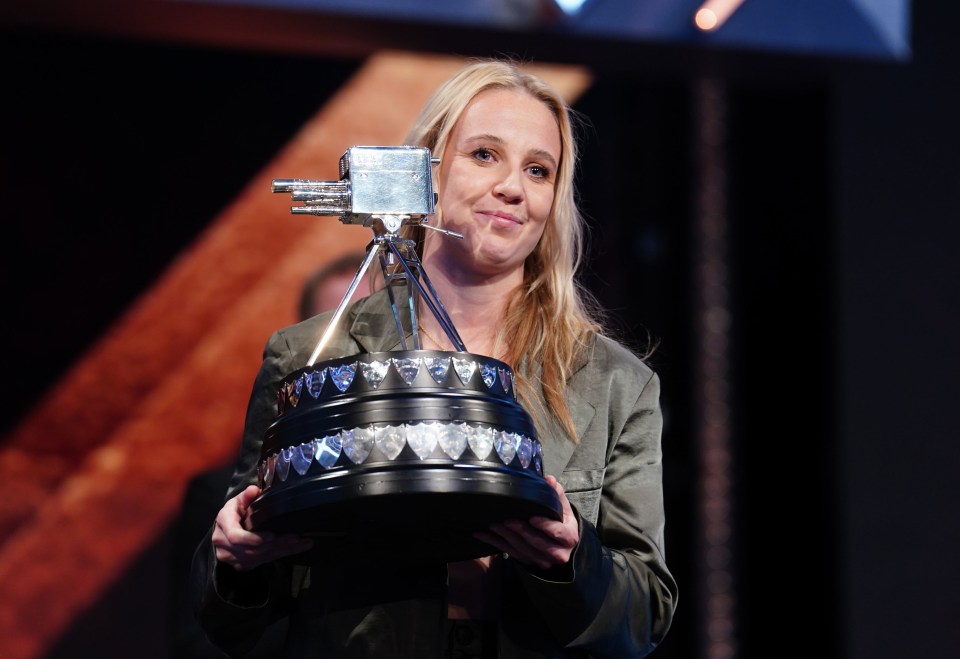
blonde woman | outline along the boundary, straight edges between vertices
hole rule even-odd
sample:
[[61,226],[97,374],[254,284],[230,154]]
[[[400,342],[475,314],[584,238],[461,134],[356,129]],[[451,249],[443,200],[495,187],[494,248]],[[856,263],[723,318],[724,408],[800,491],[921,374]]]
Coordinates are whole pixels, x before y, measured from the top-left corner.
[[[338,565],[312,566],[308,573],[290,568],[286,558],[323,544],[323,540],[252,532],[243,525],[245,513],[258,494],[256,467],[265,430],[276,419],[276,395],[279,379],[305,365],[330,313],[278,331],[268,341],[248,411],[242,450],[228,498],[194,560],[197,614],[211,639],[227,651],[239,653],[252,644],[265,623],[279,616],[291,617],[285,656],[361,659],[475,657],[487,658],[642,657],[652,652],[668,632],[677,601],[677,587],[665,562],[659,379],[643,360],[603,333],[600,318],[574,278],[581,258],[583,222],[575,203],[573,180],[577,157],[571,110],[549,85],[509,61],[487,60],[470,63],[441,86],[424,107],[408,139],[409,145],[429,147],[441,160],[434,173],[439,199],[432,224],[463,235],[462,240],[414,227],[411,236],[440,299],[469,352],[506,361],[516,372],[518,398],[534,420],[543,449],[545,478],[560,499],[561,520],[538,517],[495,522],[476,535],[499,553],[466,561],[393,564],[388,558],[353,567],[343,555]],[[386,292],[381,290],[349,306],[321,358],[398,349],[400,345]],[[419,314],[425,349],[454,350],[432,314]]]

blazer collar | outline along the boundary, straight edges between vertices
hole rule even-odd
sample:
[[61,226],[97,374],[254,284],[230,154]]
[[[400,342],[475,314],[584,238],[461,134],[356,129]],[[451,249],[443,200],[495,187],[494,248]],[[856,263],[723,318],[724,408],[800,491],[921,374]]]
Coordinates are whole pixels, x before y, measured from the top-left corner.
[[[364,352],[379,352],[400,350],[402,344],[387,290],[381,289],[357,303],[348,332],[361,347]],[[408,349],[412,349],[410,314],[406,301],[407,297],[405,289],[394,291],[404,339],[407,343]]]
[[[543,453],[543,461],[544,473],[559,476],[564,470],[577,446],[567,435],[559,423],[553,416],[549,416],[542,424],[537,424],[537,430]],[[577,438],[582,438],[596,414],[596,407],[581,394],[577,388],[566,386],[565,396],[574,424]],[[538,396],[543,400],[542,379],[542,367],[539,363],[531,365],[525,362],[521,365],[525,374],[532,383]],[[571,375],[571,379],[589,363],[589,355],[593,348],[592,346],[578,354]]]

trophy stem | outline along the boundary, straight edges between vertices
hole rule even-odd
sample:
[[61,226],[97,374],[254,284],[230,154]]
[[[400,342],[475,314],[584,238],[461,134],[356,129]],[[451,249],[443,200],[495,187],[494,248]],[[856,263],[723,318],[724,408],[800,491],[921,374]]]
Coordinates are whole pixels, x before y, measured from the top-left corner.
[[[311,367],[316,361],[326,345],[357,287],[373,260],[379,256],[381,271],[390,301],[402,350],[407,350],[407,343],[392,285],[395,281],[404,281],[407,285],[407,301],[409,308],[415,349],[422,349],[417,316],[417,300],[422,299],[457,351],[466,352],[466,348],[416,253],[413,241],[402,238],[397,234],[389,231],[378,235],[374,228],[374,238],[367,248],[367,254],[306,364]],[[387,267],[398,262],[403,272],[391,273]],[[385,223],[398,226],[400,223]]]

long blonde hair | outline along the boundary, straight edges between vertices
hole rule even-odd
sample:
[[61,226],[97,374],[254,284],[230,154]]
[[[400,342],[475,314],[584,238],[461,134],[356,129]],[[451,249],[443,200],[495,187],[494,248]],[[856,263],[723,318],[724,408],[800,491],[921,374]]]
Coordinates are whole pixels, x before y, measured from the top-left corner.
[[[563,393],[578,356],[590,345],[593,335],[601,331],[601,314],[592,297],[582,287],[576,278],[584,247],[584,221],[575,202],[574,176],[577,160],[577,145],[573,128],[574,114],[560,95],[545,80],[524,71],[513,61],[485,59],[472,61],[441,85],[426,103],[405,141],[406,145],[430,148],[433,154],[442,154],[453,128],[470,102],[481,92],[494,88],[523,90],[542,102],[556,118],[561,138],[561,155],[555,182],[553,205],[541,239],[525,261],[523,284],[514,291],[507,305],[505,317],[496,337],[498,345],[506,346],[503,360],[515,368],[517,394],[520,400],[533,415],[541,418],[544,413],[530,381],[523,376],[521,366],[542,365],[541,384],[547,410],[555,416],[572,441],[577,441],[575,426]],[[421,256],[425,229],[405,226],[406,237],[415,241]]]

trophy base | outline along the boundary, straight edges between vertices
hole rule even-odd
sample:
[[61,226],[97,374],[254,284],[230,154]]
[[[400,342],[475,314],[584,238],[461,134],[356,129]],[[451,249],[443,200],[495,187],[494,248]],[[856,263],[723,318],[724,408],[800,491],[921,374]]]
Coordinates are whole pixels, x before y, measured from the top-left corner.
[[423,465],[417,468],[381,468],[305,479],[295,488],[265,493],[251,505],[248,521],[258,531],[288,532],[316,538],[319,552],[346,551],[351,555],[388,553],[395,558],[456,561],[497,553],[497,549],[473,537],[474,532],[485,530],[490,523],[539,516],[560,520],[561,514],[558,496],[546,481],[511,471],[441,465]]
[[277,419],[265,433],[257,475],[262,494],[251,504],[246,524],[252,529],[317,537],[318,551],[348,551],[350,556],[369,552],[453,561],[486,555],[499,551],[472,537],[493,522],[539,516],[561,519],[560,500],[543,475],[542,450],[531,418],[516,401],[513,374],[507,365],[491,358],[472,354],[421,350],[354,355],[325,362],[290,373],[280,384]]

